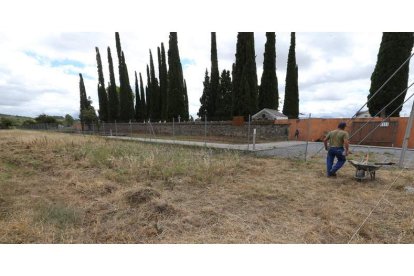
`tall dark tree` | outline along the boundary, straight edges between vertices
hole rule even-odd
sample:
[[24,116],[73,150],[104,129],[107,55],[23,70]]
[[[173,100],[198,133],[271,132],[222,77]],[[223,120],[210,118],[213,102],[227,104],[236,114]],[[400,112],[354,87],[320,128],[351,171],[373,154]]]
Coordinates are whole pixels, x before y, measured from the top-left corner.
[[143,84],[142,76],[140,72],[139,76],[140,78],[140,89],[141,95],[140,99],[141,101],[141,105],[142,119],[147,119],[147,107],[145,97],[145,92]]
[[108,96],[106,92],[102,66],[101,56],[100,55],[98,47],[96,47],[96,56],[98,72],[98,89],[99,109],[99,119],[102,121],[107,122],[108,120]]
[[168,110],[168,101],[167,103],[168,97],[167,93],[168,87],[168,75],[165,50],[162,42],[161,44],[161,59],[159,62],[159,70],[160,88],[161,110],[161,120],[165,121],[166,120],[168,119],[167,108]]
[[146,68],[147,75],[147,79],[146,94],[146,98],[147,114],[147,118],[153,121],[153,114],[152,105],[153,97],[151,80],[150,71],[148,64]]
[[187,121],[189,120],[189,106],[188,97],[186,81],[184,78],[184,109],[185,107],[183,119]]
[[236,60],[233,71],[233,108],[232,112],[234,116],[242,116],[247,117],[249,114],[252,115],[256,113],[258,107],[257,102],[258,94],[257,77],[254,42],[254,33],[250,32],[239,32],[237,37],[236,56]]
[[119,32],[115,32],[116,46],[118,59],[119,65],[121,62],[122,49],[120,39]]
[[216,118],[219,120],[227,120],[231,119],[232,97],[232,84],[230,75],[230,71],[226,70],[223,70],[220,79],[219,92],[217,96],[216,103]]
[[135,100],[136,98],[135,105],[135,118],[137,122],[143,119],[142,112],[142,106],[140,96],[139,84],[138,81],[137,73],[135,70]]
[[108,121],[112,121],[120,119],[119,118],[119,96],[117,92],[115,78],[114,71],[113,62],[111,54],[110,47],[107,48],[108,56],[109,71],[110,77],[110,81],[108,85]]
[[[207,106],[208,98],[211,94],[210,89],[211,91],[211,85],[210,78],[208,72],[208,71],[206,68],[205,74],[205,78],[203,84],[203,90],[202,95],[200,99],[200,107],[198,112],[197,115],[204,120],[206,115],[208,116]],[[208,117],[207,117],[208,119],[210,118]]]
[[151,100],[152,120],[153,118],[155,122],[156,121],[160,120],[160,104],[159,89],[160,91],[159,83],[158,79],[156,77],[154,64],[151,50],[149,51],[150,57],[150,86],[151,96]]
[[276,41],[276,37],[274,32],[267,32],[266,34],[267,40],[265,46],[264,58],[263,67],[263,72],[261,80],[261,84],[259,88],[259,98],[258,102],[259,106],[259,110],[264,108],[268,108],[278,110],[279,101],[278,84],[276,72],[276,49],[275,45]]
[[84,125],[86,124],[90,126],[93,123],[97,121],[97,118],[95,110],[93,106],[92,105],[92,100],[86,95],[86,91],[82,74],[79,74],[80,80],[79,84],[80,92],[80,113],[79,117],[81,122],[82,132],[84,129]]
[[299,115],[299,99],[298,76],[298,67],[296,63],[295,44],[295,34],[293,31],[291,34],[291,42],[288,55],[287,68],[286,78],[285,93],[283,112],[289,119],[297,119]]
[[133,120],[135,116],[134,105],[134,101],[132,89],[130,85],[127,66],[125,60],[125,55],[121,48],[120,37],[117,31],[115,34],[118,59],[120,90],[119,101],[120,99],[120,114],[119,116],[120,120],[125,121]]
[[177,32],[170,32],[169,40],[168,61],[169,72],[168,73],[168,119],[170,120],[173,118],[178,119],[178,115],[182,118],[186,118],[186,110],[188,110],[188,105],[186,108],[185,99],[184,80],[182,67],[179,54],[178,45]]
[[[414,41],[413,33],[409,32],[403,33],[392,33],[384,32],[382,38],[377,59],[377,63],[371,77],[371,83],[370,92],[367,99],[373,99],[368,103],[369,113],[373,116],[380,112],[383,108],[402,92],[407,88],[409,76],[409,62],[407,62],[373,98],[372,97],[386,81],[404,62],[409,56],[410,56]],[[406,94],[405,92],[389,105],[385,110],[381,112],[380,116],[385,117],[390,116],[399,117]]]
[[212,120],[216,119],[216,112],[217,96],[219,92],[219,86],[220,78],[218,64],[217,52],[216,37],[216,33],[212,31],[211,36],[211,76],[210,95],[208,98],[207,105],[207,109],[208,115]]
[[82,74],[79,74],[80,80],[79,84],[80,94],[80,111],[81,111],[89,107],[90,105],[90,104],[87,97],[86,92],[86,91]]

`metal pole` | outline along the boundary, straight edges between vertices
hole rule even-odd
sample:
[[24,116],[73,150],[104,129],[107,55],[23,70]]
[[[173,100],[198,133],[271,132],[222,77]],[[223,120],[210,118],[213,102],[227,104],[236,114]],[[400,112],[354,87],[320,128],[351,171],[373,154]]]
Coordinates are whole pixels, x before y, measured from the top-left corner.
[[205,133],[204,138],[205,146],[206,148],[206,143],[207,129],[207,115],[205,112]]
[[129,120],[130,136],[131,138],[132,136],[132,131],[131,120]]
[[105,122],[102,122],[103,134],[104,137],[105,135]]
[[247,143],[248,141],[247,150],[249,150],[250,138],[250,130],[251,118],[249,113],[248,129],[248,133],[247,137],[248,135],[247,139],[248,137]]
[[254,128],[253,131],[253,152],[255,150],[255,146],[256,134],[256,128]]
[[309,142],[310,126],[311,113],[309,113],[308,121],[307,136],[306,141],[305,156],[305,163],[307,160],[308,146]]
[[413,103],[409,119],[407,125],[405,134],[401,151],[401,154],[399,163],[399,167],[401,167],[402,168],[404,164],[405,154],[407,150],[408,146],[408,143],[410,136],[412,126],[414,117],[414,101]]
[[118,136],[117,125],[116,119],[115,121],[115,136]]

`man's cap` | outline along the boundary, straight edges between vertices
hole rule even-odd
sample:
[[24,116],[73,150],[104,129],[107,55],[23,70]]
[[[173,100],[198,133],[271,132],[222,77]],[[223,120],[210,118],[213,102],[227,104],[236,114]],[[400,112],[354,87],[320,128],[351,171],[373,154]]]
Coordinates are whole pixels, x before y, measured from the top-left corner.
[[343,129],[346,127],[346,123],[345,122],[341,122],[338,124],[338,128]]

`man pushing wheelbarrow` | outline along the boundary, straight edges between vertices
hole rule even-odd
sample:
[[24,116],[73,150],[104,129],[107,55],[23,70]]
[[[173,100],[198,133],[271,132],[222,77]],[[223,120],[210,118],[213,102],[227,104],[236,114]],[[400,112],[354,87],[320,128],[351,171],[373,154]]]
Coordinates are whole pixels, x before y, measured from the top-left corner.
[[[336,130],[330,131],[326,136],[324,140],[324,144],[325,148],[328,152],[326,161],[327,169],[327,177],[336,177],[336,172],[343,166],[346,161],[346,157],[349,153],[349,135],[347,131],[345,131],[346,126],[346,122],[340,122]],[[337,161],[334,165],[335,157]]]

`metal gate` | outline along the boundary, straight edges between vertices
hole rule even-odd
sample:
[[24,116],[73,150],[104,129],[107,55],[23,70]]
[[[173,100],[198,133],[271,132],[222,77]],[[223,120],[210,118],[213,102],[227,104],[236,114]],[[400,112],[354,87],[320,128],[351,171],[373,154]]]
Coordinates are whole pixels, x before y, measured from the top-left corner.
[[[386,121],[384,122],[352,122],[352,128],[350,134],[351,137],[350,142],[352,144],[358,144],[367,145],[382,146],[393,147],[395,144],[396,134],[398,126],[398,121]],[[366,125],[363,127],[361,126]]]

